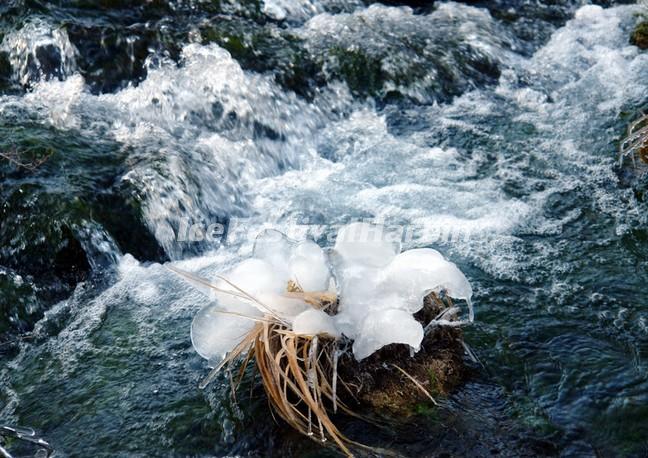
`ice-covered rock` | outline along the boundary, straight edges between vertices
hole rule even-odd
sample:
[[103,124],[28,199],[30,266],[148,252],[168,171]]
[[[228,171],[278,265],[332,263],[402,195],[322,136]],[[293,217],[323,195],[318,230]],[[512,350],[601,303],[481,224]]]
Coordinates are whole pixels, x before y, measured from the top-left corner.
[[[374,335],[376,326],[367,326],[388,310],[400,310],[411,316],[422,308],[424,297],[431,292],[443,291],[451,297],[467,301],[469,307],[468,322],[474,320],[470,300],[473,291],[468,281],[456,265],[446,260],[440,252],[429,248],[413,249],[398,254],[400,243],[391,241],[383,227],[362,223],[355,223],[340,229],[334,250],[336,274],[338,282],[339,312],[335,319],[337,325],[343,334],[349,338],[362,343],[359,348],[371,348],[370,342],[383,342],[382,338]],[[419,339],[411,341],[413,348],[418,348],[423,335]],[[354,345],[354,353],[357,359],[363,359],[356,350]],[[440,325],[449,323],[440,320]],[[400,321],[393,326],[400,327]]]
[[405,298],[412,312],[416,312],[421,308],[423,299],[429,292],[441,289],[445,290],[450,297],[457,299],[469,300],[472,295],[472,288],[463,273],[452,263],[446,260],[438,251],[427,248],[409,250],[397,255],[382,273],[382,286],[384,290],[393,292]]

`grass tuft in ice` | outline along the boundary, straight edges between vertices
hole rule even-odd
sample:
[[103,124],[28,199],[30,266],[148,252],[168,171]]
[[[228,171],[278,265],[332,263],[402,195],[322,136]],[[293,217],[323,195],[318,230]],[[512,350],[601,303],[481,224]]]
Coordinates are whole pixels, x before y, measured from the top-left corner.
[[[327,253],[312,241],[293,241],[276,231],[263,231],[256,240],[253,257],[243,261],[226,273],[216,276],[214,283],[172,266],[168,267],[214,299],[213,303],[202,309],[193,320],[191,331],[192,343],[199,354],[210,361],[213,370],[199,386],[204,389],[223,368],[230,374],[241,360],[240,375],[252,361],[256,366],[273,411],[297,431],[318,442],[335,446],[349,456],[354,448],[367,448],[342,434],[330,416],[338,412],[360,418],[345,401],[356,403],[364,385],[346,382],[338,369],[349,379],[360,380],[366,367],[381,370],[389,365],[399,387],[404,383],[410,384],[409,391],[421,393],[431,402],[437,404],[420,374],[428,373],[416,361],[430,362],[420,349],[445,332],[452,340],[461,333],[457,326],[472,322],[471,286],[461,271],[438,252],[428,248],[400,252],[400,244],[375,236],[382,228],[362,223],[355,223],[341,228],[333,252]],[[460,319],[460,308],[453,304],[450,297],[464,300],[468,307],[468,319]],[[233,393],[241,382],[232,382]],[[405,353],[393,354],[394,346]],[[444,301],[435,294],[444,291]]]

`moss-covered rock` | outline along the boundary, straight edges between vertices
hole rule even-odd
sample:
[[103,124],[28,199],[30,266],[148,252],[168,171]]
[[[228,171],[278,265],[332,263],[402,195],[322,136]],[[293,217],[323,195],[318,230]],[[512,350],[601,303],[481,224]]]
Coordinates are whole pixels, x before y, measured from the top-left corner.
[[[346,399],[350,404],[357,403],[371,411],[399,418],[409,417],[415,415],[433,415],[435,407],[428,395],[409,378],[415,379],[433,398],[446,396],[463,383],[471,373],[464,360],[463,335],[461,329],[453,327],[439,327],[426,334],[419,352],[411,356],[409,347],[401,344],[392,344],[384,347],[359,363],[349,355],[341,360],[339,368],[340,379],[356,390],[352,399]],[[436,316],[442,309],[439,302],[429,295],[425,301],[424,309],[417,314],[416,318],[423,323],[427,323]],[[346,395],[340,390],[341,396]]]
[[122,27],[88,25],[71,22],[66,24],[66,29],[71,41],[79,51],[77,62],[80,71],[92,91],[96,93],[112,92],[130,83],[137,83],[144,79],[147,73],[146,62],[152,51],[176,60],[181,52],[177,43],[181,42],[178,34],[156,24],[135,24],[125,31]]
[[0,209],[0,218],[3,222],[0,226],[0,264],[10,267],[24,274],[37,277],[43,282],[50,282],[54,288],[50,291],[52,300],[61,299],[60,293],[67,293],[70,287],[86,278],[90,267],[89,262],[76,232],[89,212],[87,204],[79,199],[69,200],[63,193],[47,193],[34,184],[17,187],[7,198]]
[[[253,21],[261,29],[267,20],[261,0],[207,0],[195,1],[153,0],[72,0],[64,2],[8,2],[15,6],[0,5],[0,42],[4,33],[14,33],[24,27],[24,17],[35,16],[46,17],[53,28],[63,28],[77,52],[74,57],[74,71],[81,73],[92,91],[96,93],[112,92],[131,84],[137,84],[146,77],[148,58],[166,58],[177,61],[182,47],[199,24],[211,21],[216,17]],[[61,59],[55,47],[42,46],[38,51],[43,62],[35,62],[33,82],[40,78],[40,66],[57,65]],[[0,91],[3,83],[3,62],[0,54]],[[52,77],[61,77],[52,73]]]
[[500,25],[482,11],[461,6],[442,6],[428,14],[420,15],[407,8],[392,8],[376,4],[368,8],[345,14],[317,16],[307,23],[299,33],[312,59],[321,66],[327,81],[338,79],[346,82],[355,95],[372,96],[380,100],[398,98],[409,99],[419,102],[445,101],[478,85],[496,82],[500,74],[500,60],[504,54],[497,51],[512,46],[508,36],[499,30]]
[[648,20],[644,20],[638,24],[633,31],[630,38],[630,43],[638,47],[643,50],[648,49]]
[[367,95],[378,95],[388,77],[382,68],[382,64],[380,59],[369,55],[361,50],[356,48],[344,48],[340,46],[334,46],[330,51],[331,58],[328,62],[327,69],[330,75],[340,78],[345,81],[351,90],[356,93]]

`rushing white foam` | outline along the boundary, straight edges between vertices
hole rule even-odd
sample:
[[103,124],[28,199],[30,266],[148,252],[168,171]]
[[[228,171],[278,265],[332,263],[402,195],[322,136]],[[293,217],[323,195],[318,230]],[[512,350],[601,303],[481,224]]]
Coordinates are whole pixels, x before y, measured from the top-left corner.
[[[428,107],[422,117],[427,128],[404,135],[392,135],[384,115],[377,115],[373,109],[359,109],[347,118],[330,124],[319,133],[318,148],[324,159],[310,163],[305,169],[259,180],[255,191],[254,205],[260,215],[272,211],[282,215],[298,212],[315,215],[316,219],[336,223],[350,215],[364,215],[416,226],[412,246],[430,245],[451,239],[448,249],[462,255],[495,276],[517,280],[530,264],[564,269],[555,256],[543,257],[555,249],[538,247],[537,260],[524,255],[518,234],[556,234],[582,213],[578,207],[554,215],[543,212],[543,206],[558,193],[586,192],[598,210],[615,217],[619,231],[645,224],[646,216],[639,212],[631,190],[609,189],[618,179],[613,170],[614,146],[609,144],[608,120],[622,112],[624,108],[638,105],[647,95],[645,76],[648,72],[648,56],[627,43],[627,28],[633,21],[634,7],[603,8],[586,5],[530,59],[510,59],[511,70],[505,70],[495,91],[479,90],[464,94],[451,104]],[[305,26],[305,35],[316,42],[347,33],[358,37],[370,31],[336,25],[337,19],[354,22],[353,17],[325,15],[315,17]],[[434,138],[446,138],[448,130],[457,130],[470,141],[468,148],[434,146]],[[355,14],[378,22],[380,5]],[[383,15],[408,16],[408,10],[388,10]],[[506,131],[526,129],[521,143],[514,136]],[[445,5],[443,12],[454,11],[455,6]]]
[[[356,111],[349,119],[331,124],[321,135],[319,150],[326,149],[331,160],[315,162],[307,169],[261,180],[256,188],[254,204],[259,213],[265,213],[270,206],[280,209],[279,214],[287,214],[295,208],[313,212],[319,219],[336,223],[349,215],[370,215],[378,219],[416,226],[411,245],[436,243],[453,234],[462,240],[509,233],[519,224],[532,214],[532,206],[520,199],[507,198],[495,176],[477,176],[477,168],[484,159],[481,155],[471,158],[452,148],[448,149],[418,145],[418,138],[399,138],[389,133],[385,118],[367,110]],[[304,182],[303,186],[295,188],[295,183]]]
[[263,0],[263,12],[272,19],[280,21],[285,21],[300,23],[316,15],[331,9],[339,11],[348,11],[364,5],[360,0]]
[[[599,209],[617,217],[619,230],[628,230],[647,218],[634,209],[631,194],[612,196],[606,189],[606,182],[616,182],[609,155],[592,155],[592,151],[609,146],[596,141],[608,127],[601,123],[626,105],[639,103],[646,94],[644,81],[648,57],[629,44],[623,25],[633,20],[633,7],[610,8],[584,7],[530,59],[512,58],[495,23],[486,11],[452,3],[441,5],[430,17],[414,15],[410,9],[375,6],[349,14],[318,14],[302,29],[311,47],[346,34],[355,39],[375,32],[356,23],[402,23],[402,34],[418,30],[425,34],[437,23],[456,28],[462,40],[491,45],[483,51],[508,65],[495,90],[472,90],[448,104],[423,107],[418,115],[425,128],[396,134],[391,132],[386,116],[360,102],[342,119],[330,113],[345,113],[353,106],[344,87],[333,83],[311,104],[279,88],[270,78],[244,72],[228,53],[216,46],[192,44],[185,48],[181,65],[165,62],[151,69],[144,83],[113,94],[95,96],[86,92],[83,79],[77,75],[66,80],[42,82],[23,98],[4,97],[0,102],[0,111],[7,115],[26,106],[58,128],[78,130],[87,135],[108,135],[131,149],[130,170],[123,178],[142,194],[145,220],[169,255],[180,259],[185,253],[174,237],[182,218],[208,222],[218,215],[255,216],[260,228],[264,223],[280,223],[297,214],[332,224],[369,216],[415,227],[409,246],[423,246],[453,240],[448,247],[498,277],[517,278],[526,258],[519,251],[518,233],[555,233],[580,214],[577,208],[562,215],[546,216],[540,209],[553,194],[588,187]],[[453,129],[469,140],[468,145],[438,145],[436,138],[443,138]],[[507,130],[533,126],[518,145],[514,136],[498,131],[498,125]],[[364,44],[379,51],[386,37],[375,36]],[[534,163],[541,163],[545,171],[538,177]],[[490,29],[492,37],[480,36]],[[513,194],[507,189],[520,186]]]
[[263,5],[263,12],[272,19],[279,20],[283,20],[287,18],[294,19],[303,19],[309,17],[322,11],[322,6],[316,1],[312,2],[308,0],[264,0]]
[[145,219],[160,243],[171,257],[182,257],[182,251],[175,242],[175,234],[183,218],[199,221],[210,221],[219,216],[244,214],[248,212],[247,194],[260,178],[281,173],[286,169],[302,167],[317,158],[312,133],[325,123],[332,114],[348,103],[349,94],[337,84],[322,92],[315,103],[308,103],[281,89],[271,78],[244,72],[226,51],[214,45],[191,44],[185,47],[180,65],[168,62],[149,70],[148,78],[137,87],[129,87],[115,94],[93,95],[86,92],[83,77],[76,75],[64,81],[41,82],[22,99],[5,97],[0,104],[0,110],[7,114],[26,105],[45,121],[60,129],[80,131],[82,135],[111,137],[133,151],[130,170],[122,177],[143,195]]

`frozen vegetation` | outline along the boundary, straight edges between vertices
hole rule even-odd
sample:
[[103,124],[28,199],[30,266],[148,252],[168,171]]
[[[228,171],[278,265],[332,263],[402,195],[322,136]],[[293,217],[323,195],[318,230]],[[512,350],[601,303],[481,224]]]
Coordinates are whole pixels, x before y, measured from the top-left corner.
[[[193,345],[200,355],[214,362],[221,359],[251,331],[257,322],[276,321],[286,325],[297,335],[326,335],[337,338],[343,336],[353,341],[353,354],[360,361],[389,343],[408,344],[414,352],[419,351],[425,330],[413,315],[422,308],[424,297],[431,292],[443,292],[453,298],[465,301],[468,306],[468,319],[448,321],[443,314],[426,326],[457,325],[472,322],[471,287],[463,273],[437,251],[429,248],[414,249],[400,252],[400,242],[392,240],[386,235],[382,227],[365,223],[351,223],[340,230],[334,247],[326,251],[310,240],[294,242],[276,230],[266,230],[257,237],[252,258],[245,259],[226,273],[218,276],[209,289],[213,302],[198,313],[193,322],[191,332]],[[337,308],[328,313],[318,308],[317,297],[337,297]]]

